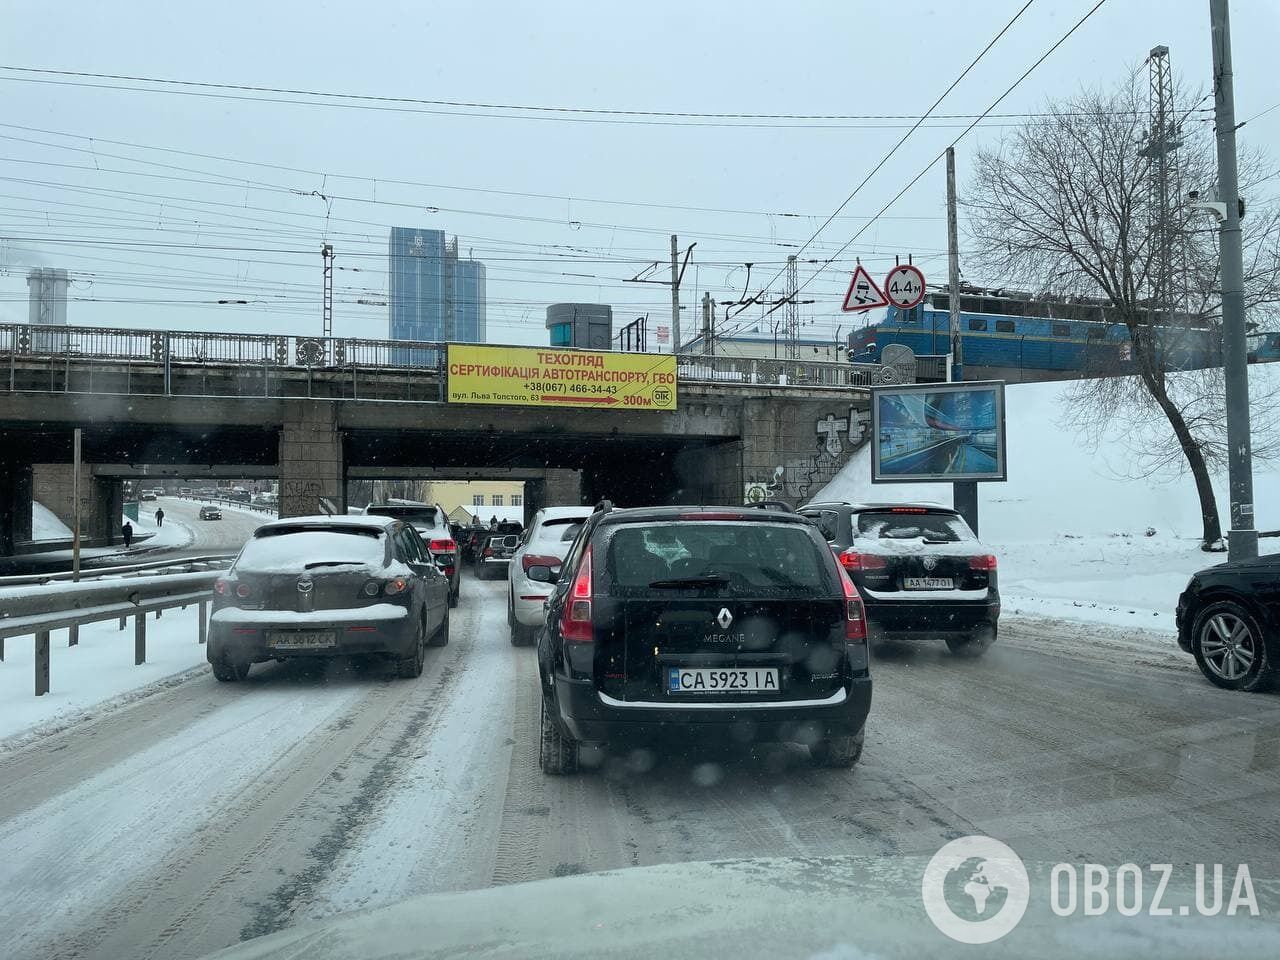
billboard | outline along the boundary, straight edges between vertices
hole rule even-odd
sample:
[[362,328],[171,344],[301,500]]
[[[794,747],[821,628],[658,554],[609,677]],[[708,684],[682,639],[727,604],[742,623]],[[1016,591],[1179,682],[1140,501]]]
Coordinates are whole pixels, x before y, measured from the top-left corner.
[[1004,400],[1003,382],[977,382],[876,387],[872,389],[872,482],[1000,481],[1006,479]]
[[535,406],[550,410],[559,407],[595,407],[620,410],[675,410],[677,402],[676,359],[673,355],[621,353],[536,347],[503,347],[450,343],[447,349],[447,400],[451,403]]

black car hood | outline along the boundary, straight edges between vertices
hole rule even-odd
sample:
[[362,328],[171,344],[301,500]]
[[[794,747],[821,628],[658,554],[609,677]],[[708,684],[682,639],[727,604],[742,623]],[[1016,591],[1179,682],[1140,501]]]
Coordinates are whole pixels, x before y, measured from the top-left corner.
[[[785,957],[865,958],[958,955],[1017,958],[1271,956],[1280,937],[1280,884],[1253,877],[1262,916],[1179,917],[1053,915],[1047,902],[1051,864],[1027,863],[1032,893],[1026,914],[1010,935],[978,948],[945,938],[925,915],[920,895],[926,857],[872,858],[834,857],[809,859],[763,859],[662,865],[566,877],[465,892],[414,897],[389,906],[307,923],[223,950],[214,956],[228,960],[378,960],[470,956],[490,958],[601,957],[673,958],[690,957],[774,958]],[[1194,904],[1194,891],[1174,877],[1162,900],[1167,904]]]

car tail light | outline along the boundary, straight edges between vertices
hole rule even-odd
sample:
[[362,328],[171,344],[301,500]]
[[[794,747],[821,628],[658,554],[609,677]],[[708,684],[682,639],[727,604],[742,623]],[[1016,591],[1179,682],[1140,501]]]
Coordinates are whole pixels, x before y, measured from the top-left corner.
[[443,571],[446,577],[452,577],[455,571],[455,567],[451,565],[443,567]]
[[456,542],[452,539],[432,539],[429,543],[429,549],[433,552],[454,552],[457,547]]
[[237,597],[242,598],[246,598],[250,597],[253,591],[249,584],[244,582],[241,582],[236,585],[235,592]]
[[928,509],[923,507],[916,507],[900,506],[891,508],[889,512],[896,514],[923,514],[928,513]]
[[407,590],[409,586],[408,582],[405,578],[397,577],[386,582],[383,587],[384,595],[391,596],[397,595]]
[[594,626],[592,616],[592,548],[588,546],[566,600],[561,620],[561,635],[566,642],[589,643],[594,640]]
[[997,558],[993,555],[987,554],[985,555],[974,556],[969,558],[969,569],[974,570],[989,571],[997,569]]
[[887,560],[883,557],[872,554],[857,552],[851,548],[837,554],[837,558],[844,569],[850,571],[862,571],[881,570],[887,568]]
[[214,584],[214,590],[218,595],[225,596],[228,592],[230,588],[229,582],[224,579],[217,579]]
[[744,519],[741,513],[719,512],[699,511],[680,514],[678,519],[685,520],[740,520]]
[[555,556],[545,555],[541,555],[525,554],[521,560],[522,569],[527,574],[530,569],[535,566],[544,566],[550,568],[555,568],[561,566],[561,560]]
[[842,569],[841,578],[844,592],[846,609],[845,628],[846,641],[858,643],[865,643],[867,638],[867,627],[864,607],[856,588],[847,574]]

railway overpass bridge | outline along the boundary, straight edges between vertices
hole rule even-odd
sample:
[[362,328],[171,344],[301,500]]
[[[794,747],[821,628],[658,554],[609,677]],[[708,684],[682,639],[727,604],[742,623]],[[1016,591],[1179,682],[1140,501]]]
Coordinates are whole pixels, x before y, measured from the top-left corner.
[[740,504],[749,485],[795,501],[812,496],[844,463],[867,431],[870,384],[941,378],[934,358],[918,358],[913,369],[700,355],[679,358],[676,410],[588,409],[446,403],[444,344],[124,329],[0,325],[0,555],[29,537],[32,494],[65,520],[72,512],[72,430],[82,428],[82,528],[86,536],[111,536],[121,513],[121,479],[147,477],[271,476],[280,480],[282,516],[316,513],[325,505],[344,512],[348,479],[506,477],[527,481],[527,510],[549,503],[588,502],[607,496],[622,504],[686,501]]

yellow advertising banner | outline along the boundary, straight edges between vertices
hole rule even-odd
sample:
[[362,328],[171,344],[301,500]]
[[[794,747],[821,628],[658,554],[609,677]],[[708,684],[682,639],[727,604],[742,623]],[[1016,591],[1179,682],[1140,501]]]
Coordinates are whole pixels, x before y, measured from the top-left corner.
[[448,402],[455,403],[536,406],[551,409],[559,407],[593,407],[622,410],[676,410],[677,400],[676,365],[673,355],[599,352],[536,347],[503,347],[463,344],[448,344]]

